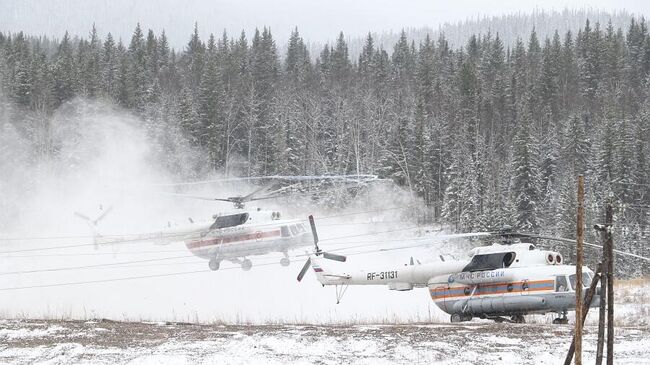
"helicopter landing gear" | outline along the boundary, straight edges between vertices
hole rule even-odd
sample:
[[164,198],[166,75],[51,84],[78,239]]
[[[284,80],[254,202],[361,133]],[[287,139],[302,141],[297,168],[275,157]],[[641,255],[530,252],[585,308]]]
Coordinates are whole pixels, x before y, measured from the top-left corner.
[[454,313],[454,314],[451,315],[451,319],[450,319],[452,323],[457,323],[466,321],[470,321],[472,318],[472,316],[470,315]]
[[220,261],[215,258],[211,258],[213,259],[210,259],[208,264],[210,269],[210,270],[215,271],[219,269],[220,265]]
[[556,318],[553,320],[553,324],[568,324],[568,318],[564,317],[565,318],[558,317],[560,318]]
[[514,315],[512,316],[511,317],[511,322],[514,323],[526,323],[525,317],[522,315]]
[[568,324],[567,312],[565,310],[561,315],[563,316],[554,319],[552,323],[555,324]]
[[280,261],[281,266],[283,266],[285,267],[290,265],[290,259],[287,257],[283,257]]
[[252,264],[251,260],[247,259],[245,259],[241,262],[241,266],[242,270],[247,271],[248,271],[252,268]]

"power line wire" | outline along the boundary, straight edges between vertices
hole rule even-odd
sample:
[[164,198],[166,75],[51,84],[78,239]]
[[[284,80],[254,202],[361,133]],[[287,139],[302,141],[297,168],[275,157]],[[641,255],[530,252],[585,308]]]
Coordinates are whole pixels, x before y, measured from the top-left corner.
[[[87,239],[99,237],[102,238],[117,238],[124,237],[125,241],[154,240],[151,238],[141,238],[140,236],[161,234],[161,238],[172,238],[182,236],[189,233],[165,233],[163,229],[160,231],[143,232],[137,233],[113,234],[89,235],[50,236],[37,236],[15,237],[0,237],[0,241],[14,241],[45,240],[68,239]],[[331,218],[341,217],[386,211],[408,209],[408,207],[391,207],[387,208],[377,209],[372,210],[360,211],[316,217],[317,220],[333,219]],[[254,228],[279,225],[278,221],[266,223],[249,225],[248,227]],[[297,218],[295,219],[287,219],[290,221],[307,221],[307,218]]]
[[[46,272],[61,271],[81,269],[93,268],[129,264],[161,261],[173,259],[192,257],[192,255],[185,255],[181,256],[178,256],[162,258],[158,258],[138,260],[114,263],[99,264],[70,267],[51,268],[47,269],[29,270],[0,273],[0,276],[5,275],[24,274]],[[348,238],[389,233],[413,229],[413,227],[406,227],[408,228],[403,228],[379,232],[375,232],[336,237],[329,239],[324,239],[320,241],[337,240]],[[375,245],[378,243],[372,242],[367,245]],[[366,245],[362,245],[361,247]]]
[[192,257],[192,255],[182,255],[184,256],[179,256],[160,258],[139,260],[120,262],[88,265],[67,267],[40,269],[18,271],[8,272],[0,272],[0,276],[26,274],[48,272],[75,270],[104,267],[116,266],[120,265],[140,263],[162,261],[175,259]]

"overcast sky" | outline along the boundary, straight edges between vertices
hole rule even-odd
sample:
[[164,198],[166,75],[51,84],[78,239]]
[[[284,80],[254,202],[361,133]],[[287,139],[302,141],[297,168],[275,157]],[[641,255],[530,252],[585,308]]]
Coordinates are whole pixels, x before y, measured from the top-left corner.
[[428,26],[434,28],[446,22],[452,23],[470,18],[522,12],[529,13],[535,10],[554,10],[590,8],[600,10],[625,10],[637,14],[650,14],[649,0],[593,0],[589,1],[533,0],[312,0],[138,0],[0,0],[0,30],[7,31],[23,30],[31,34],[44,34],[60,36],[67,30],[74,34],[86,35],[94,22],[102,35],[109,31],[125,40],[129,38],[135,24],[139,21],[145,29],[166,30],[173,44],[184,44],[196,20],[203,35],[213,32],[219,34],[225,29],[238,33],[242,28],[249,32],[256,27],[270,26],[274,34],[281,39],[286,39],[292,28],[297,26],[307,40],[321,42],[333,39],[341,30],[352,37],[364,34],[371,30],[377,32],[392,30],[398,31],[402,28]]

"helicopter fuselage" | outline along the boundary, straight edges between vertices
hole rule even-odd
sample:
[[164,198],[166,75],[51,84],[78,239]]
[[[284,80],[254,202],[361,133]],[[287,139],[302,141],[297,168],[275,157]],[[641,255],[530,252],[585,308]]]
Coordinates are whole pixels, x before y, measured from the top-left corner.
[[311,235],[305,228],[302,222],[295,220],[278,220],[270,223],[254,225],[245,223],[234,227],[210,229],[201,238],[185,241],[186,247],[196,256],[204,259],[233,260],[248,256],[265,254],[273,252],[285,252],[298,246],[311,244]]
[[[430,296],[437,306],[448,314],[460,316],[460,320],[467,320],[473,317],[489,318],[533,314],[542,314],[550,312],[563,313],[575,309],[575,283],[576,268],[572,265],[547,265],[549,266],[503,268],[492,270],[460,273],[440,276],[429,281],[428,286]],[[583,272],[583,286],[588,287],[593,277],[593,272],[586,268]],[[599,301],[596,297],[592,302],[592,306],[596,306]]]
[[[225,260],[241,264],[243,270],[249,270],[253,264],[247,256],[262,255],[274,252],[279,252],[285,254],[280,262],[284,267],[289,265],[288,251],[300,246],[308,246],[313,243],[311,233],[307,230],[303,221],[297,220],[280,219],[280,212],[257,209],[249,211],[238,210],[234,212],[214,216],[212,220],[196,221],[191,221],[182,225],[172,225],[160,231],[129,236],[129,241],[138,241],[149,240],[161,244],[168,244],[176,242],[183,242],[188,250],[195,256],[209,260],[210,269],[217,270],[221,261]],[[123,238],[106,237],[97,235],[94,240],[98,244],[108,244],[125,242]]]
[[[430,297],[440,309],[449,314],[453,322],[470,320],[475,317],[499,319],[503,316],[511,316],[516,322],[523,321],[523,315],[530,314],[557,313],[564,316],[557,323],[565,323],[567,312],[575,309],[575,286],[576,266],[564,264],[562,255],[556,252],[538,250],[532,244],[523,243],[508,245],[495,245],[477,248],[471,251],[469,260],[463,260],[404,265],[382,268],[378,270],[361,270],[357,272],[334,272],[323,266],[324,261],[318,256],[311,256],[311,265],[319,281],[324,285],[386,285],[391,290],[404,291],[416,288],[428,288]],[[594,275],[586,266],[583,270],[583,286],[588,287]],[[597,304],[599,300],[597,295],[592,299],[592,306]]]

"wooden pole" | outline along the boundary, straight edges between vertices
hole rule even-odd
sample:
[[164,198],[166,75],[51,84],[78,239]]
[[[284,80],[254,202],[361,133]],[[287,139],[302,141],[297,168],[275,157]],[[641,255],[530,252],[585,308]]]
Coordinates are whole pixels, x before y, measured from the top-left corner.
[[614,266],[613,253],[613,240],[612,235],[613,213],[612,199],[610,195],[608,199],[606,210],[606,227],[607,245],[606,243],[608,265],[607,276],[607,365],[613,365],[614,328],[614,300],[613,277]]
[[[600,273],[601,271],[600,264],[596,271],[596,274],[586,294],[584,305],[584,308],[582,316],[582,323],[584,324],[592,301],[596,291],[596,287],[598,283],[601,276]],[[566,365],[570,365],[575,351],[576,338],[575,333],[570,347],[564,363]]]
[[607,284],[607,273],[609,266],[607,252],[607,232],[606,234],[607,227],[598,229],[601,230],[601,235],[603,239],[603,263],[601,266],[601,274],[600,303],[599,310],[598,333],[596,360],[596,365],[602,365],[604,342],[604,335],[606,316],[605,318],[606,310]]
[[583,258],[584,226],[584,176],[580,175],[578,178],[578,191],[577,196],[578,204],[576,234],[577,239],[576,252],[576,285],[575,289],[576,307],[575,333],[574,331],[575,343],[575,365],[582,365],[582,336],[583,322],[581,319],[583,316],[583,286],[582,274]]

